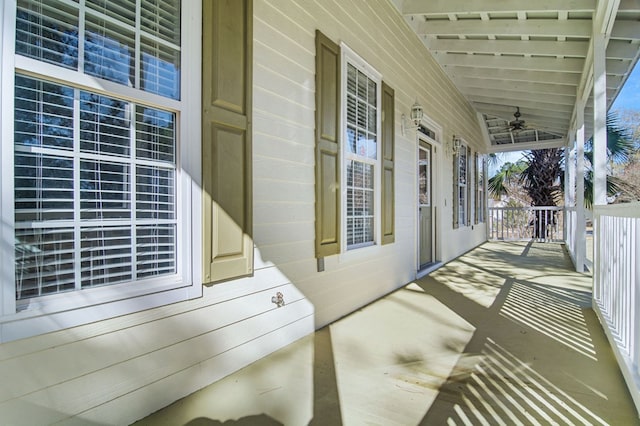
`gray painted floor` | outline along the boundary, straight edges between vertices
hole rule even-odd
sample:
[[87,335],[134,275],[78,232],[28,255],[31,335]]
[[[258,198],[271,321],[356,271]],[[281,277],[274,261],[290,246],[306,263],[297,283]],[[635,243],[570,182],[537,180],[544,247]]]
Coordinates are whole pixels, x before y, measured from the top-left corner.
[[380,300],[206,388],[142,420],[139,424],[160,425],[341,425],[476,425],[588,424],[639,425],[638,416],[602,330],[591,308],[590,275],[575,273],[563,246],[554,244],[502,242],[486,244]]

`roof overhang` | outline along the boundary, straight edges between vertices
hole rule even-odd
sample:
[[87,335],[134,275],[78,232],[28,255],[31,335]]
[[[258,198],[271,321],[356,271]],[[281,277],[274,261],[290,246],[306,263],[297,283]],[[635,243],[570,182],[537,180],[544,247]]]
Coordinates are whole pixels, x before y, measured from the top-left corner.
[[[596,30],[605,35],[606,47],[607,107],[611,106],[640,56],[640,0],[392,0],[407,22],[462,94],[477,111],[488,152],[497,152],[565,145],[576,119],[576,103],[581,99],[586,102],[585,115],[592,114],[591,101],[593,51],[592,36]],[[525,125],[517,127],[515,114],[518,107]],[[586,119],[586,131],[590,134],[590,120]]]

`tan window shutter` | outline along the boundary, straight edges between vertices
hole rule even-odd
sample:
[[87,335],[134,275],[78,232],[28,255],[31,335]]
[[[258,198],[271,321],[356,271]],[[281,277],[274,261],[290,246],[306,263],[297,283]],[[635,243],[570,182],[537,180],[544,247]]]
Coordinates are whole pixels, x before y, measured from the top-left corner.
[[203,106],[202,117],[203,125],[202,146],[203,158],[204,273],[204,282],[214,282],[253,274],[252,210],[251,135],[252,87],[252,22],[253,16],[251,0],[212,0],[203,2],[203,80],[202,84]]
[[316,31],[316,99],[315,162],[316,202],[315,217],[316,236],[315,241],[316,257],[320,258],[339,253],[340,249],[340,169],[339,158],[340,112],[340,47],[319,31]]
[[382,214],[381,218],[382,226],[382,244],[394,243],[395,239],[394,180],[394,139],[395,135],[394,128],[395,127],[394,120],[395,109],[394,102],[394,90],[382,81],[382,101],[381,140],[382,164],[382,183],[381,188]]

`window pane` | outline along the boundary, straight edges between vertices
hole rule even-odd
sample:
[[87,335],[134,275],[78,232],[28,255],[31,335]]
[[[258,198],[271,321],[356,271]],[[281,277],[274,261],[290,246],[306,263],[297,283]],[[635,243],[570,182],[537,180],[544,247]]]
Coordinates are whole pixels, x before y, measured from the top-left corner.
[[14,134],[16,146],[44,147],[71,150],[73,146],[73,90],[62,86],[16,75],[15,84],[15,123]]
[[467,148],[464,146],[460,148],[459,161],[459,183],[462,185],[466,185],[467,179]]
[[136,193],[136,210],[137,218],[154,219],[175,219],[174,175],[174,171],[170,169],[165,169],[158,167],[146,167],[138,166],[136,174],[136,180],[137,184]]
[[130,148],[131,144],[127,119],[129,106],[127,102],[87,92],[81,92],[80,97],[80,124],[81,128],[80,141],[81,151],[99,154],[106,154],[126,157],[130,155]]
[[78,67],[78,12],[76,8],[55,0],[19,0],[17,6],[16,33],[16,53],[35,59],[73,69]]
[[24,222],[37,222],[51,220],[68,220],[73,218],[73,160],[65,158],[58,158],[48,155],[16,152],[15,157],[14,175],[15,195],[15,219],[17,223]]
[[180,17],[181,13],[179,0],[142,0],[141,11],[141,26],[143,31],[176,45],[180,45]]
[[135,37],[133,32],[96,17],[88,15],[86,19],[85,46],[84,60],[85,60],[84,73],[129,86],[134,88],[135,76]]
[[346,100],[347,98],[347,123],[354,126],[357,124],[357,102],[355,97],[350,95],[347,95]]
[[93,10],[97,11],[128,25],[131,27],[135,27],[136,17],[136,0],[85,0],[88,7]]
[[81,213],[81,219],[87,220],[94,219],[104,220],[130,218],[131,214],[129,171],[130,167],[128,164],[87,160],[80,163]]
[[128,281],[132,279],[131,234],[131,227],[98,227],[83,229],[81,233],[81,266],[82,288]]
[[139,226],[136,230],[136,247],[137,255],[136,259],[137,271],[137,277],[140,278],[171,273],[176,272],[176,253],[175,249],[176,243],[176,232],[175,225],[157,225]]
[[351,64],[347,64],[347,93],[352,95],[356,95],[357,93],[357,72],[356,68],[352,65]]
[[359,100],[357,104],[357,119],[356,123],[359,128],[367,129],[368,128],[367,121],[368,116],[367,105],[365,101]]
[[347,161],[347,245],[350,246],[374,242],[374,169],[373,165],[355,161]]
[[358,98],[368,102],[368,87],[369,79],[365,74],[358,70],[357,77],[357,94]]
[[179,50],[170,48],[143,38],[141,49],[141,61],[142,65],[140,78],[142,90],[178,100],[180,96],[179,76],[180,78],[180,54]]
[[151,108],[141,107],[137,107],[136,112],[136,154],[138,158],[142,158],[173,163],[175,163],[175,114]]
[[[377,159],[377,119],[376,90],[377,84],[363,73],[357,70],[349,63],[347,67],[348,72],[347,81],[346,108],[346,118],[348,127],[347,132],[347,149],[348,151],[364,158]],[[355,134],[355,145],[353,138]]]
[[38,229],[16,229],[15,234],[16,300],[18,300],[65,291],[73,290],[75,286],[74,281],[74,234],[72,228],[40,228]]
[[349,153],[356,153],[356,134],[357,132],[354,127],[348,126],[347,129],[346,147]]

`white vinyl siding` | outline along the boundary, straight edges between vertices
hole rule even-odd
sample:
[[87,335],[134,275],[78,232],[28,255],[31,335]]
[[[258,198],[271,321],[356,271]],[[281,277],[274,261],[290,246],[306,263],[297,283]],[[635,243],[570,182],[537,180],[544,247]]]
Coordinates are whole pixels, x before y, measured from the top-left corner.
[[347,250],[375,244],[377,236],[375,231],[379,222],[379,167],[379,133],[380,111],[379,103],[381,78],[374,71],[345,46],[343,46],[346,75],[342,77],[345,84],[343,94],[345,135],[343,151],[344,155],[345,209],[345,234]]

